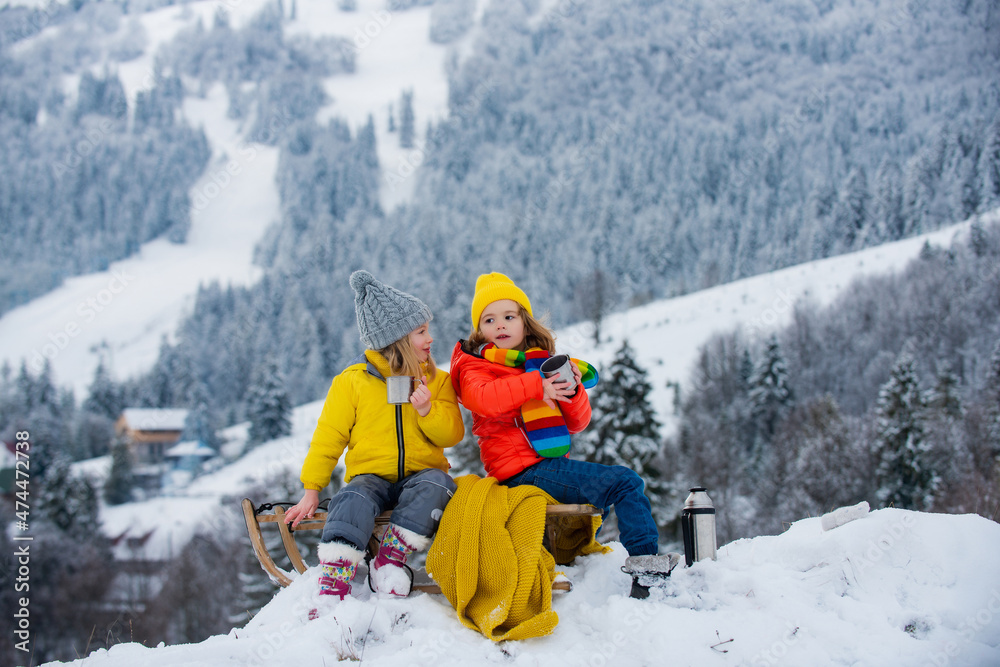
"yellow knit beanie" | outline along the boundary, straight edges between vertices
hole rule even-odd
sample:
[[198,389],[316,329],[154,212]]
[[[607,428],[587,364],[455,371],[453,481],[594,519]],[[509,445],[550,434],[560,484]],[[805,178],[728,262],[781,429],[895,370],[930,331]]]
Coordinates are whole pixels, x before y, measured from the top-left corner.
[[492,302],[507,299],[512,300],[524,307],[528,314],[532,314],[531,304],[526,294],[506,275],[497,272],[481,275],[477,278],[471,311],[473,331],[478,329],[480,316],[485,308]]

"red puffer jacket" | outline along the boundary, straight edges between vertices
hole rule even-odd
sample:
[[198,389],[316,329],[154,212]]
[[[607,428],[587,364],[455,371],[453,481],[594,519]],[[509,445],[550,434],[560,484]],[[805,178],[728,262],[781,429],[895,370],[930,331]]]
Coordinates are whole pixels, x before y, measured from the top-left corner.
[[[464,352],[461,340],[454,348],[449,371],[452,383],[461,403],[473,414],[473,431],[479,442],[481,459],[488,475],[503,481],[542,460],[532,447],[518,423],[521,407],[528,399],[543,399],[541,376],[538,372],[526,373],[522,367],[508,367],[488,361],[477,355]],[[581,432],[588,425],[591,417],[591,409],[586,390],[581,386],[570,402],[558,402],[570,434]]]

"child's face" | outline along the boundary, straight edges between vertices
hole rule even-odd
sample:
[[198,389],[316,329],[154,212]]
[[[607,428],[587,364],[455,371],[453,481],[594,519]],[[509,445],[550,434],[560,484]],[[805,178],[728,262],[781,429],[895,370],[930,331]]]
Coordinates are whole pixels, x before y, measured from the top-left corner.
[[425,323],[413,331],[409,335],[409,340],[415,352],[419,362],[423,363],[427,361],[430,355],[433,339],[430,332],[429,323]]
[[525,332],[525,324],[520,312],[520,307],[514,300],[500,300],[488,304],[481,314],[479,325],[479,329],[487,341],[502,349],[519,349],[524,342]]

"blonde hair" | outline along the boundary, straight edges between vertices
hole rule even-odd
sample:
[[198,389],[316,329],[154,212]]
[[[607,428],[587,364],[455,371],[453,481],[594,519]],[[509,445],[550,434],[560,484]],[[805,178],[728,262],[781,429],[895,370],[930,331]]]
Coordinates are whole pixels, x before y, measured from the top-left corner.
[[[519,349],[521,351],[531,348],[540,348],[546,350],[550,355],[555,353],[555,336],[543,321],[535,318],[527,312],[523,305],[518,304],[519,315],[524,322],[524,339]],[[468,339],[469,346],[472,350],[476,350],[482,345],[488,342],[476,323],[475,329],[471,333]]]
[[422,368],[408,336],[407,336],[392,343],[386,347],[378,351],[388,361],[392,375],[408,375],[420,379],[424,374],[429,380],[433,380],[436,374],[436,365],[432,356],[428,355],[427,361]]

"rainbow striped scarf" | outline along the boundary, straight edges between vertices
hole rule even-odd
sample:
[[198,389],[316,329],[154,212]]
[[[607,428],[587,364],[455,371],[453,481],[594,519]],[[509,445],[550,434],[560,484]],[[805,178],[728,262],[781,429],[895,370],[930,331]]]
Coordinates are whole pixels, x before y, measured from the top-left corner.
[[[521,415],[524,431],[530,444],[541,457],[563,457],[571,447],[570,434],[560,410],[551,408],[543,401],[538,399],[530,399],[521,406]],[[524,367],[525,372],[540,372],[540,366],[550,355],[546,350],[539,348],[530,348],[524,351],[501,349],[490,343],[480,347],[479,354],[488,361],[509,367]],[[588,389],[597,384],[599,378],[596,369],[587,362],[577,359],[570,359],[578,366],[582,375],[581,384]]]

